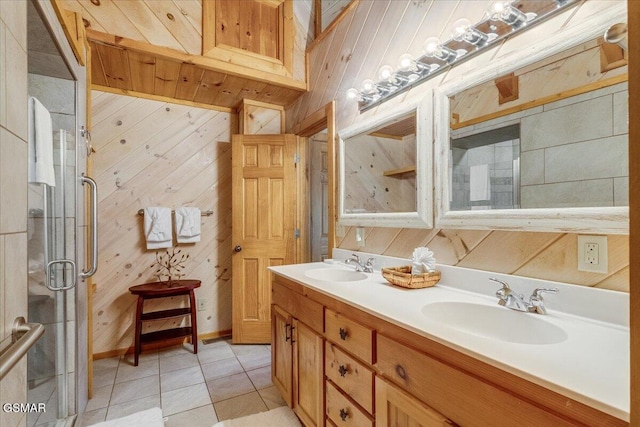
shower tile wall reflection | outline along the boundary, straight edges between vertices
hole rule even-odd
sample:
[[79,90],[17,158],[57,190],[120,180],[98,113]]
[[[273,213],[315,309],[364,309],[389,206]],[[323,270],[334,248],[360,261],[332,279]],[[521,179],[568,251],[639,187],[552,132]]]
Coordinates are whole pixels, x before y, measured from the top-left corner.
[[[466,149],[453,147],[451,151],[453,169],[452,174],[452,191],[451,210],[507,209],[517,208],[519,204],[517,188],[513,186],[518,180],[519,159],[520,147],[519,139],[515,139]],[[488,183],[479,189],[472,181],[477,179],[488,180]],[[471,194],[472,184],[474,184],[475,194]],[[472,169],[480,172],[472,175]]]
[[450,205],[452,210],[593,207],[628,206],[628,109],[626,101],[628,97],[627,83],[625,82],[567,98],[506,116],[452,131],[450,170]]

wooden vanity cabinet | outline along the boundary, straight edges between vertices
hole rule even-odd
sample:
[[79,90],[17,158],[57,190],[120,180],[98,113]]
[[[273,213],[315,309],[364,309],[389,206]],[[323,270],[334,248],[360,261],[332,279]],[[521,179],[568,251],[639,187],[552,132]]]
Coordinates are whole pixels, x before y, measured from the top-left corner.
[[[304,338],[308,354],[324,354],[324,372],[316,365],[317,359],[310,356],[303,364],[306,368],[291,376],[292,390],[302,381],[303,396],[313,396],[322,401],[315,406],[308,401],[296,411],[305,425],[349,426],[451,426],[554,426],[629,426],[624,421],[467,355],[288,279],[277,276],[272,286],[274,307],[273,370],[274,383],[286,398],[287,388],[277,385],[280,378],[286,379],[281,367],[288,358],[277,355],[282,347],[280,334],[286,333],[286,315],[291,316],[295,331],[301,324],[309,326]],[[326,419],[318,418],[308,422],[300,413],[323,409],[326,404]],[[301,321],[302,312],[307,320]],[[297,404],[293,398],[294,411]]]
[[427,427],[447,427],[456,426],[450,420],[428,407],[415,398],[379,377],[376,377],[375,383],[376,415],[376,427],[389,427],[404,426]]
[[272,305],[272,382],[280,392],[285,401],[307,427],[316,426],[324,426],[324,340],[322,334],[322,306],[296,294],[291,294],[284,298],[274,299],[277,303]]

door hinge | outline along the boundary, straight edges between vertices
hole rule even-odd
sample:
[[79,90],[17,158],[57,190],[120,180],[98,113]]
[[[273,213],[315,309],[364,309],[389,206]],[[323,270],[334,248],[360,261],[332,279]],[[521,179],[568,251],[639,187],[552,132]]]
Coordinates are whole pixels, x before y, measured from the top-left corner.
[[299,228],[295,228],[294,231],[294,238],[298,239],[299,237],[300,239],[300,230]]

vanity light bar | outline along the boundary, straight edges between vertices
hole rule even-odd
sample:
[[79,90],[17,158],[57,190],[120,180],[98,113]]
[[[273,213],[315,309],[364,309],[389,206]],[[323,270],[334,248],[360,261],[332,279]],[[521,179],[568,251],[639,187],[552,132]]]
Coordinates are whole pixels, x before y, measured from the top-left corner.
[[378,72],[378,82],[371,79],[364,80],[360,90],[352,88],[345,93],[348,100],[358,101],[360,113],[366,111],[416,86],[448,69],[453,65],[471,58],[479,52],[516,33],[521,32],[543,22],[558,13],[579,3],[579,0],[501,0],[492,2],[483,20],[474,25],[466,18],[459,19],[453,25],[450,39],[441,44],[437,37],[428,37],[423,44],[424,54],[415,60],[408,52],[400,56],[398,68],[394,69],[391,65],[383,65]]

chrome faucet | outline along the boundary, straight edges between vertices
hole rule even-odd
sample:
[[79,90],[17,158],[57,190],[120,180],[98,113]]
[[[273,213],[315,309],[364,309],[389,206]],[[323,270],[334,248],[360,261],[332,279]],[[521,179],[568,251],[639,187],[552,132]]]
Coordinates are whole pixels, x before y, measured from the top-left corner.
[[364,265],[363,265],[361,260],[359,256],[353,253],[350,257],[345,260],[345,264],[355,264],[355,271],[362,272],[362,271],[370,273],[374,272],[373,268],[373,264],[375,260],[374,258],[369,258]]
[[489,278],[489,280],[499,283],[503,287],[496,291],[496,295],[499,299],[498,304],[514,310],[525,312],[531,312],[539,314],[547,314],[547,313],[542,296],[542,293],[558,293],[560,289],[554,288],[536,288],[533,292],[528,301],[525,301],[523,295],[515,294],[506,282],[493,278]]
[[529,312],[535,312],[539,314],[547,314],[547,311],[544,305],[544,301],[541,294],[544,293],[552,293],[556,294],[560,292],[558,288],[536,288],[533,292],[529,299]]

